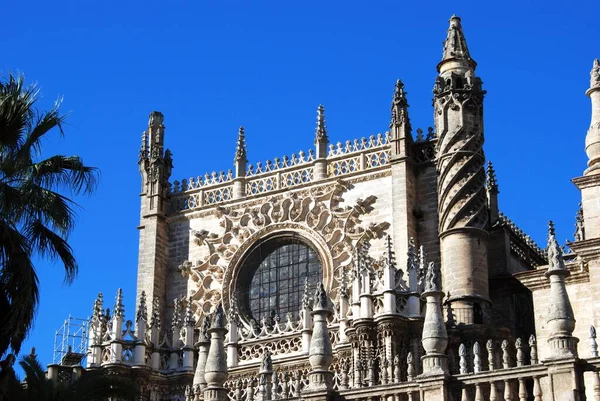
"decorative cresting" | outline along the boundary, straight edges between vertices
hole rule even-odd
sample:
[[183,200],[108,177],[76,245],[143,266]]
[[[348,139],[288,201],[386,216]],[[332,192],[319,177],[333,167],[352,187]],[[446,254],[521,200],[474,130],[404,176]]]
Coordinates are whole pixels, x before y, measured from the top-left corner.
[[593,63],[593,67],[590,74],[590,87],[585,94],[590,97],[592,104],[592,116],[590,126],[586,136],[585,144],[586,146],[586,153],[588,157],[588,168],[584,174],[600,174],[600,63],[599,59],[595,59]]
[[424,376],[444,374],[448,373],[447,357],[445,353],[448,343],[448,338],[442,313],[441,302],[444,293],[442,290],[440,272],[438,267],[431,261],[428,266],[425,278],[425,289],[421,297],[426,301],[426,308],[422,336],[422,344],[426,354],[422,358]]
[[361,216],[369,213],[376,200],[374,196],[357,200],[353,206],[341,207],[342,195],[349,189],[349,185],[341,180],[331,184],[288,193],[253,206],[236,209],[232,208],[217,208],[215,212],[221,220],[222,234],[217,234],[201,231],[193,232],[197,245],[207,248],[205,254],[209,256],[193,265],[188,261],[182,268],[182,272],[189,275],[188,289],[198,306],[195,312],[197,318],[213,309],[223,296],[224,308],[230,309],[230,294],[235,293],[237,276],[244,256],[259,239],[278,233],[298,233],[314,244],[321,255],[323,266],[325,284],[331,289],[331,297],[337,297],[341,268],[350,264],[352,260],[352,250],[359,241],[367,242],[382,235],[389,223],[370,224],[367,228],[361,227]]
[[327,320],[331,315],[328,298],[323,283],[320,283],[315,293],[314,306],[311,314],[313,318],[313,331],[310,344],[309,357],[311,368],[309,375],[309,382],[308,391],[328,391],[332,390],[333,373],[329,369],[333,360],[333,354],[332,345],[327,328]]
[[547,320],[549,335],[548,342],[550,346],[551,358],[568,358],[577,357],[577,348],[578,338],[571,336],[575,327],[575,320],[573,311],[565,285],[565,278],[569,276],[570,272],[566,269],[563,258],[562,251],[556,240],[554,226],[551,220],[549,224],[548,247],[548,259],[549,263],[547,272],[544,274],[550,279],[550,285],[549,306]]
[[[486,177],[484,165],[485,161],[483,150],[483,94],[481,79],[474,75],[476,63],[470,56],[458,17],[452,16],[444,49],[443,59],[438,65],[439,75],[436,79],[434,90],[435,124],[438,137],[437,150],[439,231],[441,240],[441,256],[445,290],[450,294],[449,301],[458,301],[457,308],[473,308],[473,304],[488,300],[487,239],[486,228],[489,220],[485,185]],[[456,323],[470,324],[474,321],[460,321]],[[470,317],[474,314],[463,314]]]

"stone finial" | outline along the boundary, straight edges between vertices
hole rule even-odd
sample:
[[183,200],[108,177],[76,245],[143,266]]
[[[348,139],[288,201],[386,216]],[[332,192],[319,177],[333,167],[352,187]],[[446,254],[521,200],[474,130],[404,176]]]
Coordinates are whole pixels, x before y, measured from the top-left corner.
[[490,338],[486,343],[486,348],[488,356],[488,367],[490,371],[492,371],[496,368],[495,363],[495,358],[494,343]]
[[122,290],[120,287],[117,291],[116,300],[114,308],[114,317],[116,317],[123,318],[125,312],[123,302],[123,297]]
[[239,128],[235,154],[234,162],[243,162],[245,163],[247,159],[247,154],[245,138],[244,128],[245,127],[241,126]]
[[224,344],[224,337],[228,330],[224,326],[224,315],[222,306],[220,303],[215,312],[212,320],[212,324],[208,332],[210,336],[210,345],[206,361],[204,372],[204,376],[207,386],[204,390],[204,400],[211,401],[216,400],[223,401],[227,401],[227,393],[223,386],[228,377],[227,362],[227,355]]
[[141,141],[141,145],[140,149],[138,162],[142,162],[147,159],[148,155],[148,135],[146,131],[144,131],[143,133],[142,131]]
[[437,292],[441,291],[441,280],[439,267],[432,261],[428,265],[425,281],[425,292]]
[[395,253],[393,250],[393,246],[392,242],[391,237],[392,236],[388,235],[386,237],[385,248],[386,246],[385,253],[385,261],[387,268],[395,270],[396,268],[395,257]]
[[595,58],[593,62],[593,66],[591,71],[590,74],[590,88],[595,88],[600,87],[600,63],[599,59]]
[[102,292],[98,293],[97,299],[94,302],[92,314],[92,321],[99,321],[99,317],[103,314],[103,297]]
[[[402,136],[409,137],[412,129],[408,112],[408,108],[409,106],[406,95],[407,93],[404,88],[404,85],[401,80],[397,80],[394,93],[391,109],[392,115],[391,117],[390,128],[400,127],[400,132],[392,131],[391,133],[392,137],[391,139],[395,141],[399,140]],[[394,154],[399,154],[402,148],[397,144],[397,148],[393,148]]]
[[474,374],[482,371],[481,349],[479,342],[475,342],[473,346],[473,354],[474,358],[473,360],[473,364]]
[[151,314],[150,321],[150,327],[155,327],[160,328],[161,326],[161,322],[159,308],[159,299],[156,295],[153,299]]
[[210,341],[210,336],[208,330],[210,329],[211,325],[211,320],[209,315],[204,315],[201,325],[200,330],[199,342],[206,342]]
[[459,374],[464,374],[468,373],[467,366],[467,353],[466,346],[462,342],[459,347],[459,354],[460,360],[459,364],[460,368]]
[[418,262],[418,285],[423,289],[426,274],[427,270],[426,257],[423,244],[419,247]]
[[331,390],[333,385],[333,374],[329,369],[333,360],[333,353],[331,340],[328,333],[327,324],[327,318],[332,315],[328,305],[328,299],[322,282],[318,285],[315,297],[315,305],[311,314],[313,318],[313,331],[309,348],[309,360],[311,367],[309,374],[309,382],[308,391]]
[[409,107],[406,96],[407,92],[404,90],[405,86],[399,78],[396,83],[395,88],[393,100],[393,104],[394,106],[405,107]]
[[225,328],[225,319],[224,312],[222,304],[219,304],[216,309],[214,314],[212,318],[211,327],[211,329],[219,328],[220,329]]
[[140,297],[136,315],[136,321],[141,321],[139,320],[147,321],[147,310],[146,299],[146,295],[145,291],[141,291]]
[[551,221],[549,221],[548,228],[548,251],[547,249],[549,266],[547,275],[548,274],[553,271],[563,271],[567,275],[570,273],[566,270],[563,258],[562,250],[558,243],[556,239],[554,223]]
[[148,126],[151,127],[155,127],[155,126],[159,127],[163,125],[164,121],[164,117],[162,113],[158,111],[154,111],[150,113],[149,118]]
[[270,349],[271,348],[266,348],[262,356],[261,361],[260,373],[268,373],[273,371],[272,356]]
[[447,32],[447,37],[443,46],[443,55],[442,60],[438,65],[438,71],[440,71],[440,67],[446,62],[451,61],[462,61],[469,67],[473,69],[476,67],[476,62],[471,58],[462,28],[461,19],[457,16],[453,14],[449,21],[449,28]]
[[487,173],[486,186],[489,192],[494,194],[498,194],[499,192],[499,188],[497,182],[495,170],[491,161],[488,161],[486,172]]
[[448,372],[447,363],[447,357],[445,353],[448,343],[448,337],[442,311],[441,302],[443,294],[441,287],[439,273],[434,263],[430,261],[425,284],[425,291],[421,297],[426,300],[425,315],[422,334],[422,344],[426,353],[423,357],[423,375],[431,375],[444,374]]
[[342,298],[348,299],[349,297],[349,290],[347,280],[347,273],[344,265],[341,268],[341,275],[339,291],[339,297]]
[[534,365],[538,363],[537,345],[537,341],[535,335],[531,335],[528,342],[530,349],[530,357],[531,365]]
[[173,311],[172,326],[171,324],[172,329],[179,329],[181,328],[183,323],[181,317],[181,302],[179,298],[175,298],[173,302]]
[[510,363],[511,361],[509,351],[509,344],[507,340],[503,340],[501,344],[502,356],[503,364],[503,368],[506,369],[510,367]]
[[578,212],[577,210],[575,225],[575,230],[574,237],[575,241],[581,241],[585,239],[585,233],[584,220],[582,204],[580,203],[579,202]]
[[303,309],[312,310],[312,305],[313,301],[311,296],[310,294],[310,290],[308,277],[305,278],[303,297],[302,298],[302,307]]
[[184,319],[184,326],[187,327],[195,327],[196,323],[196,319],[195,319],[192,306],[193,306],[193,300],[191,296],[188,299],[185,316]]
[[596,330],[594,326],[590,324],[589,333],[589,337],[590,353],[592,357],[598,357],[599,355],[598,350],[598,346],[596,338]]
[[320,310],[324,310],[329,311],[329,309],[328,298],[323,284],[321,281],[317,287],[315,294],[314,301],[313,311]]
[[323,105],[319,105],[317,111],[317,124],[315,136],[315,144],[328,143],[329,141],[326,128],[325,119],[325,110]]
[[516,354],[517,366],[523,366],[525,363],[525,352],[523,343],[521,338],[519,336],[515,342]]
[[571,358],[577,356],[577,339],[571,335],[575,327],[575,320],[573,311],[566,288],[565,279],[570,273],[565,266],[561,249],[556,240],[554,226],[552,222],[549,223],[548,254],[549,267],[545,274],[550,280],[549,309],[547,314],[548,332],[549,330],[548,342],[551,348],[551,358]]
[[407,256],[407,270],[409,271],[417,269],[417,256],[415,246],[415,242],[413,237],[412,236],[409,240]]

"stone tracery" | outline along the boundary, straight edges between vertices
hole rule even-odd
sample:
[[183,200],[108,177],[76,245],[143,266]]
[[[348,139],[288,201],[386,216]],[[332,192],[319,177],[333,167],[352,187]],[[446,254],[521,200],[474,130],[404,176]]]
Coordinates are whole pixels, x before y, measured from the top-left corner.
[[331,184],[289,193],[269,199],[265,204],[248,207],[218,207],[215,211],[223,231],[219,234],[203,231],[193,231],[196,245],[207,247],[209,257],[194,264],[185,263],[181,273],[189,276],[188,288],[191,296],[198,304],[195,313],[197,318],[212,310],[222,299],[227,310],[231,307],[229,296],[233,291],[239,267],[248,250],[258,241],[268,236],[291,232],[298,233],[315,246],[323,260],[324,280],[333,298],[337,297],[342,267],[350,264],[353,257],[352,250],[358,242],[367,242],[381,236],[390,223],[384,222],[363,227],[361,223],[361,216],[368,214],[376,200],[374,196],[357,200],[353,206],[342,207],[343,195],[350,187],[349,183],[339,180]]

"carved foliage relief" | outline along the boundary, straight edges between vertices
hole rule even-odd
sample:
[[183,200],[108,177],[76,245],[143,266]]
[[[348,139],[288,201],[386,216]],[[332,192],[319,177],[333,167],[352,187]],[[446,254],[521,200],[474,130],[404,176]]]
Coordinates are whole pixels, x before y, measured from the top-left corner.
[[205,230],[192,232],[197,246],[206,247],[206,258],[195,263],[187,262],[182,266],[182,273],[188,276],[188,290],[195,302],[195,314],[198,318],[214,309],[222,301],[227,311],[230,309],[230,295],[235,291],[236,279],[244,257],[249,249],[258,241],[272,235],[294,233],[301,236],[312,245],[319,254],[323,265],[324,281],[332,298],[336,298],[342,272],[351,262],[357,242],[366,243],[375,238],[380,238],[390,224],[386,222],[372,223],[364,228],[360,217],[372,212],[376,196],[358,200],[351,206],[342,207],[343,195],[352,185],[339,179],[334,183],[287,193],[266,199],[261,204],[226,207],[217,207],[214,212],[220,221],[221,233],[212,233]]

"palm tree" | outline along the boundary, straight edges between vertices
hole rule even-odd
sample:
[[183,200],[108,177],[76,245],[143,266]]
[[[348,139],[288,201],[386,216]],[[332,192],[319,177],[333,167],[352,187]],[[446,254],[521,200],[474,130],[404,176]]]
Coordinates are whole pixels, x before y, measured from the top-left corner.
[[35,86],[25,86],[23,78],[10,75],[8,79],[0,80],[0,356],[5,354],[9,348],[15,353],[19,352],[22,343],[32,325],[39,299],[38,279],[32,257],[36,255],[60,261],[65,271],[65,281],[70,284],[77,274],[78,266],[67,240],[68,235],[73,229],[76,217],[74,209],[77,205],[65,195],[90,194],[96,187],[97,169],[85,165],[80,157],[59,155],[42,158],[42,141],[52,131],[57,131],[62,137],[65,115],[59,112],[59,101],[48,111],[41,112],[35,107],[40,94]]
[[139,387],[132,379],[122,375],[112,374],[106,369],[90,370],[84,371],[82,375],[74,381],[66,382],[58,382],[47,378],[43,368],[35,356],[31,354],[22,358],[19,363],[25,373],[24,385],[15,385],[14,381],[8,391],[4,400],[9,401],[86,401],[105,400],[110,397],[114,397],[120,400],[135,400],[139,395]]

